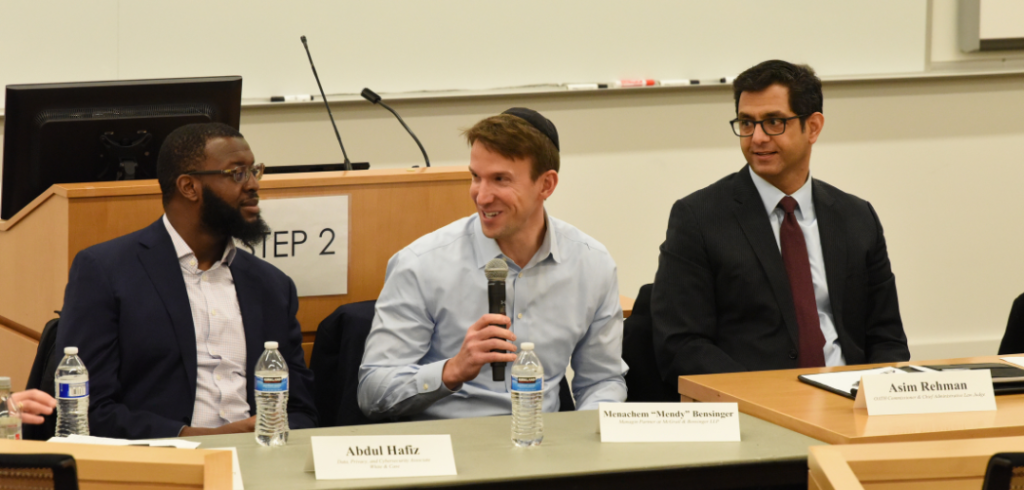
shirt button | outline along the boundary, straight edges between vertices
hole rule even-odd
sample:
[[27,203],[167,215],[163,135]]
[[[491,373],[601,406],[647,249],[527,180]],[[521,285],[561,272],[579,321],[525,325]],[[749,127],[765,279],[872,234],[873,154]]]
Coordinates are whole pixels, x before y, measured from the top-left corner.
[[524,274],[523,272],[520,272],[518,275],[519,278],[522,278]]
[[194,266],[196,265],[196,261],[194,260],[190,260],[189,263],[190,266]]
[[209,352],[210,355],[212,356],[216,356],[216,352],[215,351],[211,349]]
[[212,310],[211,311],[211,316],[216,316],[217,314],[216,310],[214,309]]
[[429,388],[429,384],[428,383],[424,383],[423,385],[423,389],[426,390],[430,389]]
[[216,380],[220,381],[222,379],[221,375],[216,375]]
[[209,281],[209,279],[208,275],[204,274],[203,276],[202,274],[202,281],[207,282]]
[[521,319],[523,316],[522,312],[521,314],[520,312],[517,316],[518,319]]
[[220,414],[222,417],[226,417],[226,413],[223,409],[222,411],[221,409]]

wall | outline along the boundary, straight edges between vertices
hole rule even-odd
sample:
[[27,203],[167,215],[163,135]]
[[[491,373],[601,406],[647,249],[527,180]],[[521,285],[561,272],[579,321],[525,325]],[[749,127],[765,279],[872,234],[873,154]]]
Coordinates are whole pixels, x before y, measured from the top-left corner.
[[[995,353],[1012,300],[1024,290],[1024,193],[1020,192],[1024,177],[1024,127],[1018,119],[1024,112],[1024,75],[988,77],[826,83],[825,130],[813,152],[813,175],[872,202],[884,224],[912,353],[916,359]],[[435,165],[467,165],[468,151],[458,132],[480,119],[513,106],[533,107],[557,123],[563,144],[561,182],[547,209],[605,243],[618,263],[621,293],[631,296],[654,276],[671,203],[737,169],[744,163],[726,122],[734,116],[730,90],[724,86],[635,91],[409,100],[392,103],[423,141]],[[241,125],[258,158],[271,165],[340,162],[340,153],[322,104],[291,104],[269,107],[245,107]],[[382,168],[419,164],[419,150],[391,115],[362,101],[332,106],[351,158]],[[937,0],[933,4],[931,59],[935,63],[984,58],[960,57],[955,51],[955,1]],[[1021,55],[1013,52],[1000,55],[1011,60]]]

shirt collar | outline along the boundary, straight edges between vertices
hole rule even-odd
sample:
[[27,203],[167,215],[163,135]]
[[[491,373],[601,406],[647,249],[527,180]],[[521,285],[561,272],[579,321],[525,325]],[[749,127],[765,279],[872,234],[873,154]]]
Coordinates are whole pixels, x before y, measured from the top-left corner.
[[[162,217],[163,223],[167,231],[170,236],[176,252],[177,258],[180,260],[189,256],[195,256],[193,251],[169,221],[165,213]],[[236,247],[233,240],[228,240],[221,262],[226,266],[230,266],[234,259],[236,254]]]
[[[762,200],[768,215],[771,215],[778,207],[779,203],[786,194],[758,175],[748,165],[748,170]],[[799,210],[803,219],[814,219],[815,215],[812,192],[812,177],[809,171],[807,181],[795,192],[791,195],[797,202],[799,206]]]
[[[473,219],[472,230],[474,237],[477,267],[481,269],[485,266],[487,262],[495,258],[504,256],[495,239],[488,238],[483,233],[478,214],[474,214]],[[524,269],[532,267],[551,256],[555,262],[562,262],[556,234],[553,229],[552,222],[545,209],[546,232],[541,245]],[[509,261],[509,266],[515,266],[514,262]]]

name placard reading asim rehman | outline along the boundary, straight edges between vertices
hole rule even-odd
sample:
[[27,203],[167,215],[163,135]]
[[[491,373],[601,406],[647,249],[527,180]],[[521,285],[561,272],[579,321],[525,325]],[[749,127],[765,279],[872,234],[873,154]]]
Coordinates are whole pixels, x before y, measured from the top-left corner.
[[740,434],[738,408],[736,403],[600,403],[599,408],[601,442],[679,442],[740,441]]
[[317,480],[457,475],[450,435],[410,435],[402,436],[311,436],[312,453]]
[[979,411],[995,411],[996,407],[991,374],[987,369],[920,373],[868,375],[862,378],[854,407],[861,408],[866,406],[869,416],[880,415],[914,414]]

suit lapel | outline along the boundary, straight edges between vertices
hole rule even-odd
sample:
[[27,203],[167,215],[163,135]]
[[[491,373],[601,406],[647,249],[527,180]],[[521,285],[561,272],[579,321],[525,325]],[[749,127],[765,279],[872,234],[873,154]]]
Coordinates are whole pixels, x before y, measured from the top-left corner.
[[774,237],[774,233],[761,198],[749,174],[748,167],[744,166],[737,174],[734,187],[735,208],[734,213],[751,247],[757,256],[768,279],[794,345],[799,345],[798,336],[799,330],[787,275],[780,251]]
[[196,389],[197,361],[195,329],[185,283],[171,238],[161,219],[147,228],[140,239],[140,249],[138,257],[158,294],[171,320],[193,395]]
[[[812,182],[813,188],[813,197],[826,274],[826,278],[834,323],[838,331],[843,331],[842,311],[846,269],[847,252],[846,245],[847,241],[844,229],[841,225],[842,221],[842,216],[837,207],[833,198],[825,187],[816,180]],[[848,338],[844,335],[839,335],[840,339]]]
[[244,263],[250,258],[244,255],[243,251],[239,249],[230,267],[240,308],[245,333],[247,357],[246,361],[247,371],[247,395],[249,399],[251,412],[255,410],[254,399],[252,399],[254,386],[253,382],[256,363],[263,352],[265,340],[277,340],[282,343],[285,339],[266,339],[263,327],[264,322],[261,305],[263,301],[261,283],[259,278],[251,273]]

